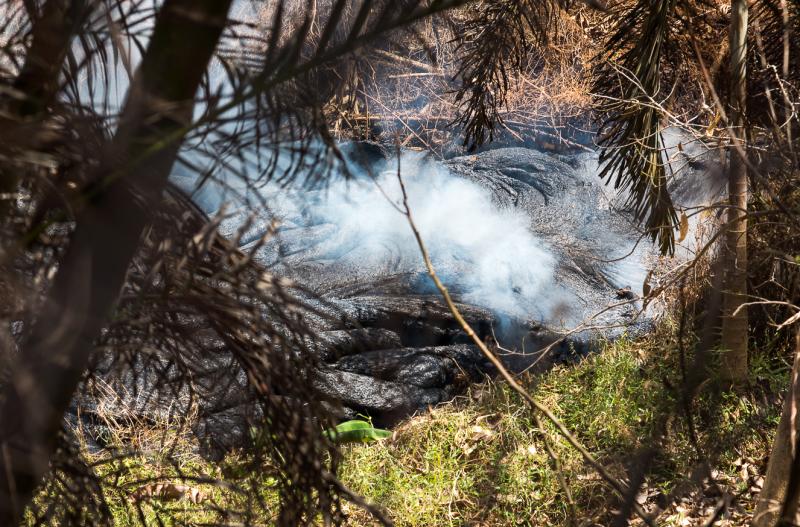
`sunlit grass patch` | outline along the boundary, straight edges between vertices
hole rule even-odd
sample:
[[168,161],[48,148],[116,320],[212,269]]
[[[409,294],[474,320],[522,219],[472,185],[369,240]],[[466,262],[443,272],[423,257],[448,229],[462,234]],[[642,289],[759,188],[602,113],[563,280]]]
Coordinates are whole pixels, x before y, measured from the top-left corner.
[[[699,521],[719,498],[709,494],[710,483],[698,468],[702,457],[709,462],[719,487],[740,496],[726,525],[745,523],[757,490],[752,486],[762,472],[780,410],[780,392],[788,380],[788,364],[753,354],[751,390],[745,394],[716,389],[712,380],[702,385],[690,402],[697,443],[693,442],[678,389],[682,378],[674,331],[666,322],[653,334],[644,338],[615,340],[579,363],[560,365],[544,374],[522,379],[534,396],[550,408],[581,443],[617,478],[629,480],[634,462],[650,450],[651,456],[640,494],[643,507],[651,511],[664,507],[659,524],[676,526]],[[523,402],[505,383],[490,381],[472,386],[467,395],[411,418],[394,429],[387,440],[342,444],[341,478],[346,485],[383,509],[398,526],[463,525],[512,526],[568,526],[570,509],[545,446],[547,439],[561,463],[564,477],[574,499],[576,517],[582,525],[608,525],[620,503],[609,488],[547,420],[542,431]],[[174,423],[151,424],[122,423],[106,439],[121,452],[130,451],[132,455],[110,458],[106,452],[84,454],[104,480],[104,492],[117,526],[197,524],[253,522],[273,525],[279,507],[275,467],[254,465],[250,452],[235,452],[218,464],[202,459],[191,435]],[[373,525],[375,519],[355,505],[344,504],[351,525]],[[247,517],[237,515],[237,511],[251,511]]]
[[[396,430],[391,441],[347,448],[342,474],[344,481],[374,502],[384,506],[397,525],[568,525],[568,506],[543,442],[546,436],[560,460],[565,478],[575,501],[577,518],[587,524],[606,524],[619,504],[610,489],[548,422],[538,431],[522,401],[505,384],[490,382],[474,387],[467,396],[414,418]],[[668,525],[685,525],[688,517],[694,522],[708,510],[707,481],[695,481],[701,454],[709,459],[718,483],[731,492],[745,491],[759,471],[780,411],[777,401],[765,402],[753,394],[734,394],[702,389],[691,403],[698,443],[693,443],[678,391],[681,379],[673,328],[666,326],[659,333],[643,339],[618,339],[576,365],[563,365],[526,382],[535,396],[550,408],[574,435],[617,477],[628,477],[632,462],[650,447],[653,451],[642,492],[643,505],[650,510],[666,506],[662,519]],[[754,360],[753,383],[778,387],[785,385],[787,370],[762,367]],[[728,525],[736,524],[752,504],[752,494],[746,494]],[[368,519],[356,512],[352,524],[359,525]]]

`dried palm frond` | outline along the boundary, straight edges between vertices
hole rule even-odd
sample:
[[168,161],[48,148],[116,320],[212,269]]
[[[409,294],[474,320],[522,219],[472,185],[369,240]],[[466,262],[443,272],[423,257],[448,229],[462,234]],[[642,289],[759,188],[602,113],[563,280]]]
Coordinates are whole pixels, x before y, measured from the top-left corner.
[[557,1],[549,0],[541,2],[535,1],[491,0],[477,4],[463,26],[457,51],[462,57],[456,77],[461,82],[454,99],[460,106],[456,124],[463,127],[464,145],[473,150],[484,143],[493,139],[496,125],[501,122],[500,112],[510,88],[510,71],[522,70],[529,51],[537,44],[545,42],[551,29],[555,13],[561,7]]
[[776,146],[776,152],[789,172],[799,166],[796,138],[800,132],[800,123],[797,118],[798,81],[800,77],[800,46],[796,37],[800,29],[800,3],[788,0],[758,0],[751,6],[752,20],[748,48],[750,52],[747,81],[747,88],[750,100],[747,105],[749,122],[765,126]]
[[753,3],[751,12],[754,32],[758,32],[759,44],[750,47],[762,53],[767,63],[774,66],[781,77],[786,80],[797,80],[800,73],[800,43],[796,37],[800,27],[800,3],[795,0],[758,0]]
[[115,319],[99,343],[99,362],[124,384],[147,391],[132,396],[141,406],[170,407],[180,415],[189,415],[193,406],[202,403],[194,428],[210,427],[214,408],[240,391],[241,404],[250,408],[250,428],[263,431],[256,440],[246,438],[250,474],[256,477],[266,464],[274,466],[281,499],[280,525],[311,524],[318,513],[334,522],[342,521],[339,506],[339,484],[335,477],[339,454],[334,445],[321,432],[333,425],[330,409],[314,388],[316,357],[312,346],[314,335],[306,320],[315,310],[304,302],[294,284],[271,274],[254,262],[252,254],[260,244],[243,253],[217,231],[218,221],[203,224],[187,213],[192,207],[173,194],[175,201],[160,213],[163,217],[148,233],[145,249],[137,258]]

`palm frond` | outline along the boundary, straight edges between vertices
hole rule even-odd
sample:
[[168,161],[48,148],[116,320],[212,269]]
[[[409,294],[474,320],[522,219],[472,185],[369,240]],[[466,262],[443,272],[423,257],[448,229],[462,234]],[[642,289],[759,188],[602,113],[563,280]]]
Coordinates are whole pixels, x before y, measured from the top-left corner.
[[747,91],[750,99],[747,105],[747,117],[753,123],[761,124],[769,130],[785,169],[795,170],[800,163],[797,153],[796,139],[800,130],[800,122],[797,118],[796,105],[800,75],[800,43],[797,37],[800,32],[800,3],[796,0],[755,0],[751,10],[752,21],[748,47],[750,51],[747,81]]
[[227,177],[256,186],[271,181],[285,185],[298,178],[306,178],[306,183],[315,184],[326,179],[340,157],[328,125],[327,105],[338,91],[340,80],[338,73],[348,68],[356,53],[368,46],[380,45],[395,31],[400,31],[429,16],[460,6],[466,0],[439,0],[434,2],[373,0],[358,1],[334,0],[325,8],[323,3],[310,2],[306,9],[290,13],[293,23],[287,22],[288,14],[282,8],[271,11],[249,34],[266,35],[243,47],[228,34],[224,35],[215,63],[224,71],[226,91],[219,93],[208,78],[204,86],[203,109],[187,141],[195,160],[205,160],[201,174],[205,178]]
[[800,76],[800,40],[796,37],[800,31],[800,3],[796,0],[757,0],[752,4],[751,13],[754,31],[758,33],[759,44],[749,47],[761,52],[769,65],[774,67],[781,77],[787,80],[797,80]]
[[463,127],[464,145],[473,150],[484,143],[493,139],[496,126],[502,122],[501,109],[510,86],[510,71],[522,69],[526,53],[536,44],[546,42],[551,31],[554,15],[560,7],[558,0],[533,1],[491,0],[474,5],[472,14],[462,28],[462,38],[457,51],[462,57],[460,66],[456,76],[460,83],[455,95],[455,102],[459,104],[459,116],[455,123]]
[[641,0],[621,18],[599,57],[594,90],[598,100],[596,109],[602,120],[599,132],[601,178],[613,181],[615,188],[628,193],[627,204],[637,219],[642,222],[652,240],[658,244],[662,253],[671,254],[674,250],[674,231],[678,224],[678,218],[667,188],[667,175],[662,136],[662,113],[658,99],[661,95],[662,62],[678,0]]

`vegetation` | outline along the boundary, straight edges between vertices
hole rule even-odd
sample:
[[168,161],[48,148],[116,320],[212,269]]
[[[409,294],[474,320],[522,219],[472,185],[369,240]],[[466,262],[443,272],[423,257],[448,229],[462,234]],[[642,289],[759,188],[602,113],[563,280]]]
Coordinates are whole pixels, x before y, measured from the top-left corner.
[[[637,498],[648,511],[661,510],[662,526],[700,525],[712,516],[725,492],[736,498],[718,525],[745,525],[753,515],[756,495],[763,484],[767,450],[780,413],[781,391],[788,380],[789,366],[764,352],[753,356],[750,375],[759,388],[743,398],[724,392],[705,391],[696,402],[697,443],[692,438],[675,390],[679,358],[675,326],[665,322],[654,335],[634,340],[620,339],[579,364],[562,365],[542,376],[524,382],[615,474],[624,475],[637,461],[651,464]],[[340,476],[349,487],[385,509],[396,525],[570,525],[572,514],[584,525],[612,525],[615,503],[602,482],[551,425],[539,430],[517,394],[501,383],[489,381],[472,387],[466,395],[415,417],[393,430],[389,438],[344,446]],[[113,443],[133,448],[135,455],[102,463],[104,475],[114,480],[106,489],[117,526],[138,525],[138,512],[131,502],[141,499],[147,525],[166,510],[179,522],[199,523],[221,521],[220,510],[237,509],[243,496],[232,491],[244,476],[246,452],[233,453],[217,465],[192,454],[190,439],[175,436],[175,422],[150,427],[129,424],[114,429]],[[274,478],[266,466],[257,483],[265,497],[264,518],[274,517],[278,501]],[[553,446],[573,494],[574,512],[565,500],[543,442],[545,435]],[[370,514],[348,505],[349,525],[372,524]],[[698,466],[705,461],[713,465],[714,482],[707,481]],[[88,454],[93,461],[102,462],[103,455]],[[171,450],[179,448],[183,455],[176,458]]]
[[[800,499],[800,447],[796,410],[800,397],[796,334],[800,280],[800,195],[798,39],[800,8],[794,0],[732,0],[730,7],[694,0],[624,0],[616,3],[492,0],[255,2],[257,21],[237,19],[232,1],[166,0],[157,5],[109,0],[0,1],[7,23],[0,33],[0,265],[2,372],[0,395],[0,524],[62,524],[345,523],[450,524],[611,525],[700,522],[765,527],[794,524]],[[458,139],[468,151],[495,140],[553,148],[583,147],[578,129],[596,124],[603,178],[628,195],[628,210],[665,256],[674,253],[690,216],[716,216],[718,229],[687,263],[663,262],[648,278],[644,303],[661,305],[664,315],[647,338],[618,340],[578,365],[560,365],[542,376],[474,386],[466,397],[411,419],[389,433],[361,420],[338,424],[312,388],[314,334],[307,321],[316,315],[310,292],[267,272],[249,255],[219,233],[220,219],[208,219],[167,183],[176,166],[202,180],[240,191],[265,180],[287,183],[303,176],[326,180],[343,138],[375,139],[442,152]],[[96,397],[95,368],[102,362],[134,376],[153,373],[156,393],[175,400],[178,413],[153,424],[109,414],[101,449],[63,423],[74,394]],[[260,425],[250,430],[252,447],[214,463],[202,459],[186,428],[204,425],[192,401],[215,397],[220,384],[204,382],[208,356],[245,379],[245,390],[258,404]],[[677,210],[669,193],[672,165],[662,137],[666,127],[681,127],[693,142],[720,153],[729,177],[728,200],[705,210]],[[223,169],[239,182],[216,180]],[[208,72],[222,71],[224,89]]]
[[[398,525],[570,525],[571,513],[542,442],[543,433],[553,442],[572,492],[578,525],[614,525],[614,502],[602,482],[550,425],[539,431],[528,414],[521,411],[522,401],[502,383],[476,386],[466,398],[413,419],[398,429],[390,442],[349,448],[346,453],[341,477],[355,489],[386,507]],[[659,525],[696,525],[708,521],[718,503],[720,489],[686,477],[697,470],[698,448],[713,458],[716,484],[738,498],[720,525],[745,525],[752,515],[770,435],[758,432],[775,429],[780,409],[772,392],[742,398],[707,394],[698,401],[700,441],[695,447],[677,405],[673,386],[677,349],[665,359],[663,347],[655,341],[621,341],[578,365],[562,366],[531,382],[533,393],[554,412],[615,474],[622,475],[636,462],[652,463],[637,499],[651,512],[665,506]],[[759,383],[779,389],[787,381],[787,365],[769,368],[762,362],[752,374]],[[672,492],[682,494],[682,499],[670,504]],[[653,452],[653,437],[659,437]]]

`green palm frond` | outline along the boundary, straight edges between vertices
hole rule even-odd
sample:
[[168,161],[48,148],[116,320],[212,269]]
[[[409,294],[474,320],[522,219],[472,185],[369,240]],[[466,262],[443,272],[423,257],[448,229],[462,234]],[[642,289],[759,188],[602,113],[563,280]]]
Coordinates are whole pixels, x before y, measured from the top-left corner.
[[674,231],[678,224],[678,218],[667,188],[667,177],[662,137],[662,112],[657,101],[661,93],[662,60],[669,40],[678,0],[641,0],[621,18],[598,60],[594,90],[598,100],[596,108],[603,121],[599,131],[600,159],[602,165],[601,178],[613,181],[615,188],[628,193],[627,204],[664,255],[674,253]]

